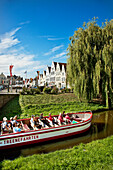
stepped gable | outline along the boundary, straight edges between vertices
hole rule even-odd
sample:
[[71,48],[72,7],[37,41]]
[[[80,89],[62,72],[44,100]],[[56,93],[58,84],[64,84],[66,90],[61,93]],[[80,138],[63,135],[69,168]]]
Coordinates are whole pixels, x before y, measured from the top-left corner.
[[46,71],[44,69],[44,73],[46,76]]
[[57,63],[60,65],[60,69],[62,72],[62,67],[64,64],[64,68],[66,72],[66,68],[67,64],[65,63]]
[[55,67],[55,71],[56,70],[57,64],[57,62],[53,62]]
[[51,71],[51,67],[48,66],[49,74]]
[[43,78],[43,74],[39,74],[41,75],[39,76]]

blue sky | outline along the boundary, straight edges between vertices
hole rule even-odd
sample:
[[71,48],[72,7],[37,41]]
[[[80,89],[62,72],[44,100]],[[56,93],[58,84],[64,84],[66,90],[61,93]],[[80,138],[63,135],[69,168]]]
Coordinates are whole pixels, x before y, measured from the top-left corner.
[[86,1],[81,0],[77,1],[78,0],[0,0],[0,73],[2,72],[7,75],[9,75],[9,65],[12,64],[14,65],[13,74],[20,75],[25,77],[24,73],[27,69],[27,77],[33,77],[33,78],[37,75],[36,70],[42,71],[46,69],[47,65],[51,65],[52,61],[61,62],[67,62],[66,50],[70,42],[69,37],[73,35],[75,30],[83,25],[83,22],[87,22],[93,18],[94,16],[99,18],[98,23],[101,27],[101,23],[105,21],[105,18],[109,20],[113,19],[113,0],[84,0]]

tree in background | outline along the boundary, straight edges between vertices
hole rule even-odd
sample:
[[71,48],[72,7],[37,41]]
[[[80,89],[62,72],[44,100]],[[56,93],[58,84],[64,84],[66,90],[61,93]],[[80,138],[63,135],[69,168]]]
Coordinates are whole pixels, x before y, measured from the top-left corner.
[[67,79],[70,85],[74,90],[75,94],[81,99],[85,98],[89,101],[95,97],[100,96],[102,96],[103,101],[106,101],[106,107],[110,106],[109,105],[109,99],[108,101],[109,97],[112,103],[112,99],[113,77],[113,20],[102,23],[102,27],[100,27],[97,23],[96,18],[94,18],[94,19],[86,24],[84,22],[83,27],[78,29],[70,39],[71,41],[68,48],[69,54],[68,52],[69,57],[67,63]]

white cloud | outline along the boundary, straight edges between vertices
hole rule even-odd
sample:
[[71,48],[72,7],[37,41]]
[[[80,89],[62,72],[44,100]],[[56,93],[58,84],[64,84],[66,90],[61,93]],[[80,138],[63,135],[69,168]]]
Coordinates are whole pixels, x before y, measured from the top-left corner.
[[50,38],[49,36],[48,40],[51,41],[55,41],[64,39],[66,38]]
[[28,77],[32,77],[37,75],[36,74],[37,69],[40,69],[45,67],[46,66],[42,65],[40,61],[34,61],[34,58],[37,57],[33,54],[29,54],[25,51],[24,47],[21,46],[21,44],[20,39],[19,41],[17,37],[16,39],[16,32],[22,28],[20,27],[19,27],[10,32],[5,33],[5,34],[0,36],[0,74],[2,71],[5,75],[9,75],[9,67],[12,63],[14,66],[12,72],[14,74],[19,75],[25,77],[24,71],[25,72],[27,69]]
[[38,71],[41,69],[45,70],[47,67],[47,65],[38,65],[32,68],[35,69]]
[[16,38],[15,37],[15,33],[20,29],[22,28],[19,27],[14,30],[10,32],[5,33],[4,35],[0,36],[0,53],[6,52],[5,51],[5,50],[21,42]]
[[53,59],[60,58],[64,56],[66,56],[67,53],[65,51],[61,53],[56,55],[53,57],[51,58]]
[[37,37],[44,38],[54,38],[56,36],[50,35],[41,35],[43,36],[39,36]]
[[26,22],[21,22],[20,25],[30,24],[29,23],[31,22],[29,21],[24,21]]
[[50,35],[42,35],[44,36],[39,36],[37,37],[44,38],[45,38],[50,41],[55,41],[64,39],[66,38],[57,38],[56,36]]
[[50,55],[63,47],[65,45],[59,45],[61,46],[57,46],[53,48],[48,52],[44,54],[45,56]]

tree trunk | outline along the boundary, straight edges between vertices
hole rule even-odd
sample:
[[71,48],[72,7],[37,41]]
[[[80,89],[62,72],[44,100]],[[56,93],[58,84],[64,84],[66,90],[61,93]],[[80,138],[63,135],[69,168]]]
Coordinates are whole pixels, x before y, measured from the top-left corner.
[[106,94],[106,107],[109,108],[109,104],[108,93],[108,84],[106,80],[105,94]]

